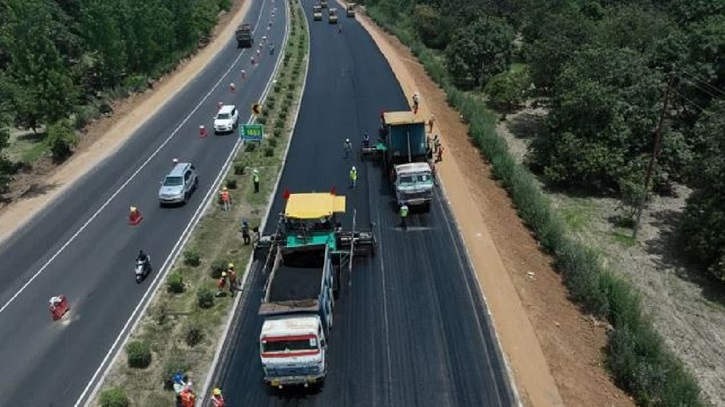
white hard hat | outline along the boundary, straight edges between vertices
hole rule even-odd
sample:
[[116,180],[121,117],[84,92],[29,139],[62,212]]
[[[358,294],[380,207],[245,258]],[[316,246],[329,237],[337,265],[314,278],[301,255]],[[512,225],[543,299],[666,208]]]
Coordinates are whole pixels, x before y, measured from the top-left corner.
[[176,158],[173,158],[173,163],[177,163],[180,161]]
[[352,171],[356,171],[356,170],[355,166],[352,166]]
[[345,140],[347,141],[345,142],[349,142],[349,138]]

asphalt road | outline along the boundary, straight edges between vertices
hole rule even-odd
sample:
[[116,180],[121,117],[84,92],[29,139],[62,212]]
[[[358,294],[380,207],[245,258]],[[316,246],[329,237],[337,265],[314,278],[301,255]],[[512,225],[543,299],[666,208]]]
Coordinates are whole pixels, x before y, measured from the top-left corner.
[[[256,263],[246,283],[245,292],[214,377],[214,384],[221,387],[231,406],[289,406],[293,405],[350,406],[514,406],[511,387],[487,312],[451,213],[439,191],[430,213],[413,215],[407,232],[400,229],[388,185],[380,169],[373,163],[343,158],[343,142],[348,136],[358,149],[364,130],[375,138],[380,110],[407,110],[407,101],[386,61],[364,29],[355,21],[346,18],[340,6],[343,34],[325,18],[320,22],[311,21],[312,0],[304,0],[311,31],[311,53],[309,74],[299,117],[279,189],[293,192],[328,191],[332,185],[348,198],[348,211],[342,223],[350,229],[353,209],[357,210],[358,226],[374,222],[380,249],[377,257],[356,260],[350,284],[345,284],[335,310],[335,324],[328,346],[329,375],[322,392],[277,393],[263,387],[257,340],[263,319],[257,315],[265,277]],[[348,172],[352,165],[358,166],[358,188],[347,187]],[[271,214],[280,214],[284,200],[277,196]],[[270,216],[266,233],[279,217]]]
[[[266,47],[258,67],[250,67],[250,50],[240,51],[232,38],[201,74],[171,100],[135,134],[121,150],[85,176],[57,201],[0,248],[0,386],[0,406],[72,406],[83,392],[134,311],[197,210],[238,139],[237,135],[198,137],[198,125],[211,127],[218,101],[236,104],[240,110],[240,122],[245,124],[250,115],[250,106],[262,95],[279,53],[271,58]],[[173,157],[194,162],[199,172],[199,188],[185,207],[160,208],[157,199],[159,184],[170,168]],[[283,5],[282,1],[254,0],[245,19],[260,28],[254,34],[258,42],[264,34],[279,47],[285,37],[286,7],[279,7],[271,29],[267,30],[273,7]],[[48,298],[58,294],[66,294],[72,305],[69,322],[52,323],[48,308]],[[154,271],[146,281],[137,285],[134,279],[133,263],[139,248],[152,255]],[[140,226],[128,226],[128,211],[131,204],[140,208],[145,218]],[[228,92],[231,81],[238,85],[235,94]],[[247,80],[241,81],[240,69],[247,70]]]

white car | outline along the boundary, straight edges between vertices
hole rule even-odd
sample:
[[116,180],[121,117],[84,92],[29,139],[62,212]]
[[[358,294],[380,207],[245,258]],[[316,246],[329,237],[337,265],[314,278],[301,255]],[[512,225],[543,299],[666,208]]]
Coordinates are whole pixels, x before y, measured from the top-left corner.
[[214,118],[214,129],[215,133],[220,133],[231,132],[238,126],[239,115],[238,111],[234,105],[223,105]]

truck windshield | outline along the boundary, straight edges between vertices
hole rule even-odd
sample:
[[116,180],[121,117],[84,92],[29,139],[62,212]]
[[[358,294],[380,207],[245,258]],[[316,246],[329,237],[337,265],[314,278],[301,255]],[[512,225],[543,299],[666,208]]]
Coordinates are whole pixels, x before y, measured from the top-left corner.
[[315,337],[302,339],[294,338],[267,338],[263,343],[263,352],[280,352],[293,351],[318,350],[318,343]]
[[399,181],[401,185],[405,185],[418,183],[422,183],[431,181],[431,177],[430,174],[424,173],[422,174],[407,174],[399,177]]
[[183,178],[179,176],[168,176],[170,177],[166,177],[163,185],[166,186],[178,186],[183,185]]
[[230,118],[230,114],[228,113],[221,113],[217,115],[217,119],[220,120],[225,120]]

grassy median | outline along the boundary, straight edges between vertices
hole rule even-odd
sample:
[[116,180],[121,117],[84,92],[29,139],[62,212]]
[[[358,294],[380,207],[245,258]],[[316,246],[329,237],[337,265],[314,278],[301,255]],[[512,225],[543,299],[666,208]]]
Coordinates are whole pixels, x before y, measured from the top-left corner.
[[[115,361],[94,404],[105,407],[173,405],[174,395],[168,381],[174,372],[181,371],[187,373],[194,384],[194,391],[199,391],[209,370],[234,301],[227,290],[224,297],[217,297],[216,281],[229,262],[234,263],[240,279],[251,254],[251,246],[243,246],[240,229],[241,219],[247,219],[251,226],[259,226],[281,167],[299,105],[308,55],[309,41],[305,18],[298,2],[289,2],[291,20],[290,31],[281,66],[263,106],[263,110],[257,121],[265,125],[265,140],[260,143],[248,143],[241,148],[223,182],[231,192],[232,206],[230,211],[223,211],[215,195],[214,201],[193,232],[189,241],[152,300],[150,307],[130,336],[127,344]],[[251,175],[254,168],[260,172],[260,193],[254,193]]]

